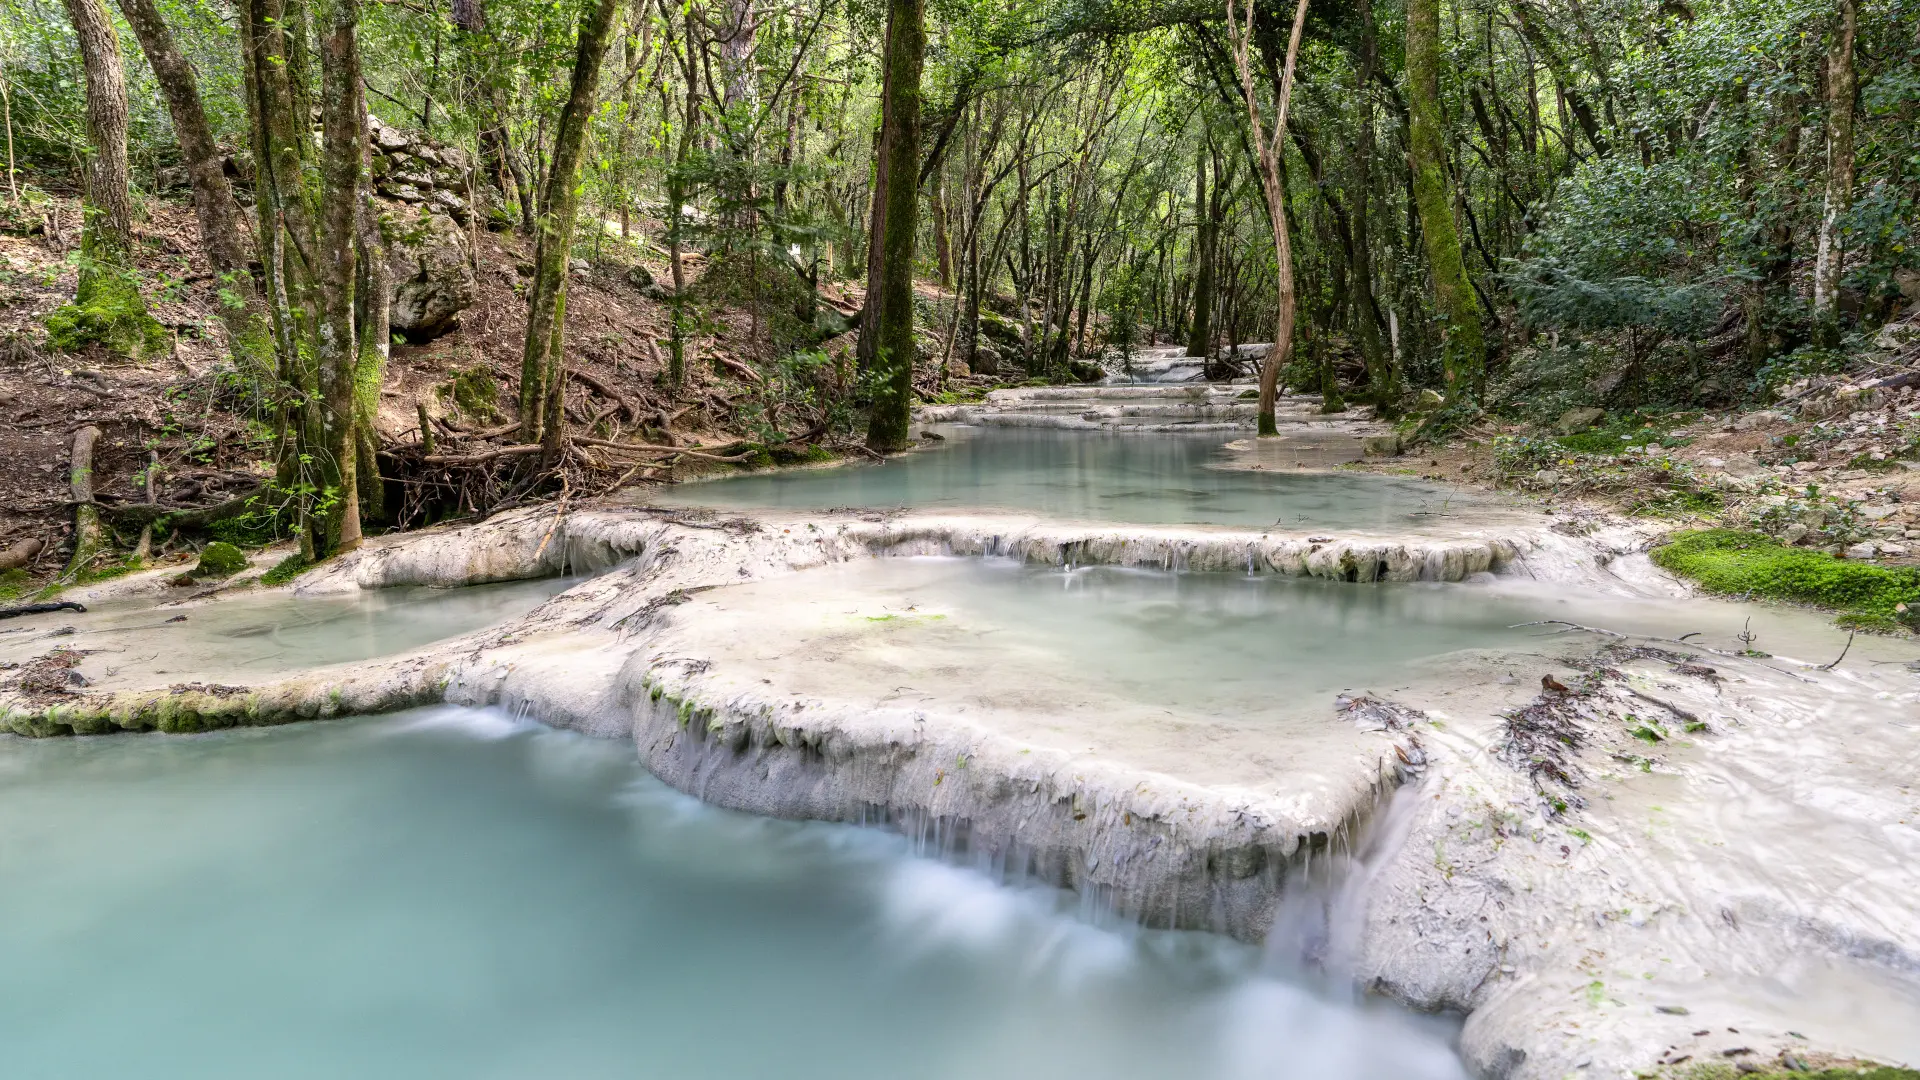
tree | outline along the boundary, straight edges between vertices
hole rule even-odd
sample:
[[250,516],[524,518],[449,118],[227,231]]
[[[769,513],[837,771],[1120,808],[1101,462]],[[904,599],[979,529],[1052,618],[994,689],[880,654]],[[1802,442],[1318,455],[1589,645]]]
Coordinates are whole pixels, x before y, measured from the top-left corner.
[[1435,304],[1443,320],[1443,371],[1448,394],[1452,401],[1479,397],[1484,379],[1485,353],[1480,309],[1468,277],[1459,236],[1453,218],[1453,189],[1448,176],[1439,87],[1439,29],[1438,0],[1407,0],[1406,52],[1410,141],[1409,153],[1414,197],[1432,279]]
[[1827,107],[1827,160],[1825,190],[1818,232],[1813,281],[1813,306],[1817,330],[1829,346],[1836,344],[1836,308],[1842,265],[1840,219],[1850,206],[1854,176],[1854,114],[1857,85],[1853,54],[1859,24],[1854,0],[1839,0],[1826,67]]
[[1243,26],[1235,17],[1234,0],[1227,0],[1227,14],[1233,55],[1248,116],[1273,236],[1278,287],[1278,298],[1275,334],[1260,371],[1258,406],[1258,435],[1277,435],[1275,416],[1280,371],[1290,357],[1294,328],[1296,300],[1284,181],[1279,161],[1299,49],[1309,0],[1298,0],[1276,106],[1275,125],[1270,137],[1264,126],[1256,92],[1250,55],[1255,11],[1249,2]]
[[223,301],[219,312],[228,329],[230,351],[243,368],[259,374],[272,373],[272,341],[248,266],[252,253],[202,100],[197,77],[153,0],[120,0],[120,7],[139,42],[162,93],[189,177],[202,247],[223,285]]
[[589,121],[597,105],[599,70],[612,36],[620,0],[589,0],[581,16],[570,90],[558,124],[535,232],[534,281],[530,289],[520,389],[520,430],[523,443],[543,442],[549,466],[558,457],[564,432],[564,334],[566,282],[580,189],[578,173],[586,148]]
[[1187,351],[1190,356],[1208,357],[1211,352],[1212,325],[1211,320],[1214,297],[1214,253],[1216,229],[1213,206],[1207,197],[1207,170],[1211,139],[1204,137],[1195,150],[1195,182],[1194,211],[1196,219],[1193,255],[1194,273],[1191,323]]
[[99,341],[115,352],[136,358],[165,349],[168,335],[148,313],[135,273],[128,139],[128,100],[117,33],[101,0],[65,0],[79,46],[85,77],[86,125],[88,139],[80,268],[75,302],[54,311],[46,320],[51,340],[58,347],[74,350]]
[[866,444],[876,451],[900,450],[909,443],[914,359],[913,298],[912,282],[918,198],[916,182],[920,163],[921,81],[925,47],[924,0],[890,0],[885,53],[885,94],[884,133],[881,140],[888,174],[884,219],[872,242],[880,248],[878,321],[866,324],[874,334],[875,345],[873,361],[874,391]]

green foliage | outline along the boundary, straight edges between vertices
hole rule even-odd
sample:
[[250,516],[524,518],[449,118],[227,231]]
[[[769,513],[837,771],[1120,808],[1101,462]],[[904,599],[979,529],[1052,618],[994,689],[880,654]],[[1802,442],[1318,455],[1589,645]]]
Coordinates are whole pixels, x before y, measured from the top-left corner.
[[259,580],[262,586],[275,587],[289,583],[306,570],[314,565],[300,553],[296,552],[287,556],[261,576]]
[[22,568],[14,568],[0,574],[0,601],[14,601],[26,592],[30,580],[28,572]]
[[1651,552],[1655,564],[1694,581],[1713,593],[1790,601],[1818,606],[1846,615],[1920,629],[1920,571],[1908,568],[1891,568],[1838,559],[1823,553],[1783,546],[1764,534],[1724,529],[1710,529],[1677,534],[1671,542]]

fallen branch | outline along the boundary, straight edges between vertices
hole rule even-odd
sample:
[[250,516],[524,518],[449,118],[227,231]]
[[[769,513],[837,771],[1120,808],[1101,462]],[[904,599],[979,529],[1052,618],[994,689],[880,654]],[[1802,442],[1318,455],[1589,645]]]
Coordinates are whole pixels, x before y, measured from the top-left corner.
[[426,464],[441,465],[473,465],[503,458],[522,456],[539,453],[545,448],[538,443],[515,445],[488,452],[473,454],[451,454],[426,456],[422,459]]
[[746,460],[748,453],[726,456],[701,451],[697,449],[651,444],[625,443],[582,436],[572,436],[571,441],[578,444],[636,453],[656,453],[666,455],[684,455],[695,458],[723,462],[735,462]]
[[638,422],[641,417],[625,396],[593,376],[576,368],[567,368],[567,375],[610,400],[632,420]]
[[88,610],[80,603],[68,601],[32,604],[0,609],[0,619],[54,612],[64,610],[70,610],[84,613]]
[[1733,659],[1749,662],[1803,682],[1813,682],[1798,674],[1763,662],[1757,658],[1684,640],[1644,635],[1630,635],[1602,628],[1593,627],[1564,620],[1538,620],[1514,625],[1510,628],[1557,625],[1573,631],[1585,632],[1621,640],[1639,640],[1659,642],[1698,650]]

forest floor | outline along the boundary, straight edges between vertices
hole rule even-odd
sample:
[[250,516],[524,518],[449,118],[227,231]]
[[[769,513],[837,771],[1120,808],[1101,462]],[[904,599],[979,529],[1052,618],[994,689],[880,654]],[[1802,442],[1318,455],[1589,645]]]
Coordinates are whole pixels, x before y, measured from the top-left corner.
[[[94,456],[94,491],[100,502],[147,501],[146,468],[154,463],[154,500],[172,506],[205,506],[253,489],[271,475],[272,431],[227,361],[223,328],[216,317],[219,286],[200,251],[196,223],[186,196],[145,199],[136,228],[138,269],[151,312],[172,335],[168,353],[131,362],[96,347],[80,354],[64,354],[46,345],[45,317],[74,296],[81,215],[76,192],[54,190],[53,201],[0,235],[0,524],[0,553],[35,539],[42,543],[36,556],[0,583],[0,600],[35,589],[62,571],[73,520],[68,474],[73,432],[90,423],[102,431]],[[573,372],[568,409],[593,415],[589,395],[617,394],[677,445],[698,447],[751,439],[755,411],[741,408],[749,389],[728,361],[773,359],[764,327],[746,311],[707,304],[689,344],[686,384],[674,393],[664,387],[669,306],[642,286],[647,279],[670,280],[665,254],[607,236],[599,259],[586,266],[576,259],[567,296],[567,358]],[[517,233],[479,231],[475,299],[450,332],[423,344],[395,344],[386,367],[377,424],[382,445],[418,443],[418,403],[446,433],[486,429],[512,417],[523,345],[525,309],[521,286],[531,268],[531,242]],[[161,562],[189,558],[193,540],[155,537],[155,556]],[[843,310],[856,310],[860,297],[836,294],[828,300]],[[690,253],[682,265],[697,280],[703,259]]]

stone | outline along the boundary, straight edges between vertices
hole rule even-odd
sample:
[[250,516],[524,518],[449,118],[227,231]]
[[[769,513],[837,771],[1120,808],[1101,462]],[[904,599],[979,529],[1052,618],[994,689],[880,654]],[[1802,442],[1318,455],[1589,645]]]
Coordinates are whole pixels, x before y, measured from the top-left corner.
[[393,199],[410,204],[417,204],[425,201],[426,196],[416,188],[410,185],[401,184],[383,192]]
[[1429,388],[1421,391],[1416,401],[1415,410],[1421,412],[1434,410],[1444,406],[1446,401],[1445,397],[1438,392]]
[[230,543],[216,541],[208,545],[201,553],[195,568],[188,576],[197,579],[208,579],[229,577],[247,568],[249,564],[247,557],[238,547]]
[[1878,543],[1879,554],[1890,556],[1903,557],[1908,554],[1908,550],[1904,545],[1896,543]]
[[388,154],[407,150],[412,145],[412,140],[408,136],[375,117],[368,115],[368,128],[370,139],[375,147]]
[[1535,473],[1534,478],[1536,481],[1547,484],[1558,484],[1562,478],[1559,472],[1552,470],[1540,470]]
[[1864,541],[1846,547],[1842,553],[1845,558],[1857,560],[1869,560],[1874,558],[1877,552],[1877,545],[1871,541]]
[[1807,525],[1799,522],[1791,523],[1781,534],[1779,538],[1782,543],[1788,546],[1797,545],[1811,531]]
[[1402,449],[1399,433],[1388,432],[1384,434],[1365,437],[1362,441],[1362,453],[1367,456],[1390,457],[1400,456]]
[[392,331],[415,343],[431,340],[455,328],[459,314],[476,302],[476,286],[463,229],[446,214],[426,213],[401,226],[389,250],[389,269],[394,289],[389,311]]
[[1860,515],[1870,521],[1881,521],[1893,516],[1899,512],[1900,507],[1893,504],[1878,505],[1862,507],[1859,511]]
[[1561,415],[1554,425],[1555,430],[1564,435],[1571,435],[1588,430],[1605,419],[1605,413],[1603,409],[1587,407],[1571,409]]
[[438,189],[431,193],[427,201],[433,208],[448,215],[460,224],[465,224],[467,219],[468,205],[466,201],[452,192],[444,189]]
[[587,260],[579,258],[570,258],[568,264],[568,268],[571,273],[584,276],[590,272],[591,267]]
[[1734,421],[1733,428],[1738,431],[1749,430],[1776,422],[1783,419],[1782,414],[1768,410],[1761,410],[1742,415]]
[[1816,461],[1800,461],[1792,464],[1790,469],[1797,473],[1810,473],[1820,468],[1820,463]]

